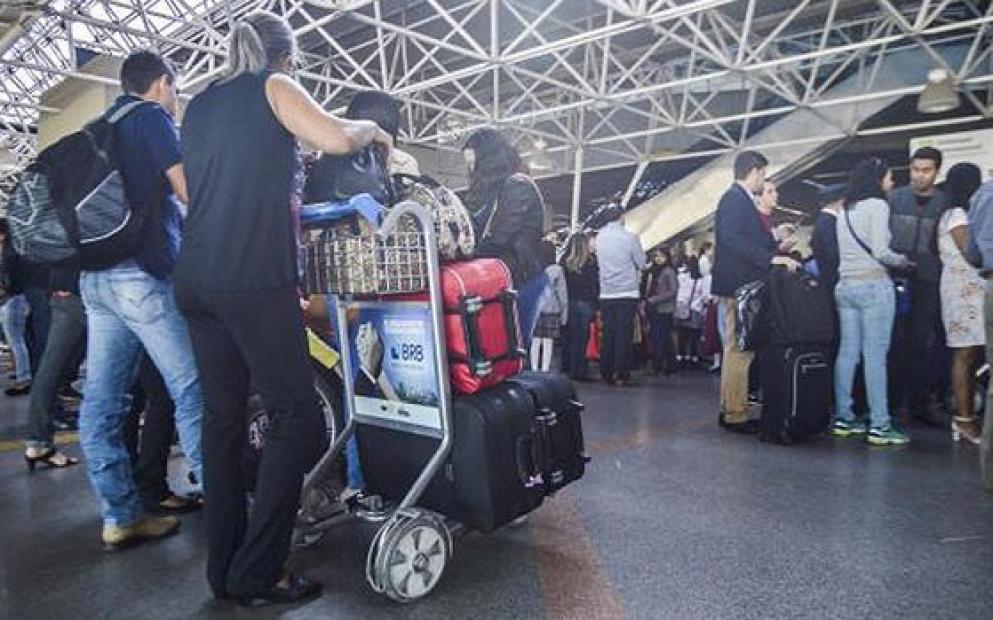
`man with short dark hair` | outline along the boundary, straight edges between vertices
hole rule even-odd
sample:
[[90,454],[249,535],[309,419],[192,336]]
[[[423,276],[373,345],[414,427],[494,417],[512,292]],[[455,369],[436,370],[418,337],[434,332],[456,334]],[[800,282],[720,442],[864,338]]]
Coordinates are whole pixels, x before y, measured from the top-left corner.
[[88,336],[86,385],[79,426],[91,482],[103,502],[103,541],[108,550],[174,533],[180,525],[174,516],[154,517],[146,514],[135,485],[131,462],[120,432],[129,410],[128,390],[134,379],[142,345],[158,369],[175,404],[175,418],[181,444],[195,475],[200,478],[201,459],[200,446],[201,425],[204,403],[187,327],[177,308],[170,277],[178,258],[181,218],[178,200],[187,201],[185,177],[181,161],[180,144],[174,122],[177,106],[176,74],[170,63],[152,51],[138,51],[124,60],[120,78],[125,91],[107,112],[114,115],[128,105],[130,110],[114,126],[115,146],[128,199],[133,212],[144,218],[143,241],[134,256],[106,270],[81,272],[80,289],[86,310]]
[[938,222],[947,206],[947,196],[935,185],[942,163],[942,154],[936,148],[924,147],[914,152],[910,162],[910,184],[892,191],[888,199],[890,206],[891,249],[907,256],[916,266],[914,273],[907,276],[911,294],[911,306],[908,314],[897,319],[891,352],[890,401],[894,408],[905,407],[913,417],[935,426],[947,426],[947,419],[928,409],[928,385],[929,361],[935,327],[939,319],[940,303],[939,285],[942,267],[938,254],[936,234]]
[[772,233],[772,229],[761,220],[757,198],[765,189],[768,160],[760,153],[753,151],[742,151],[734,161],[735,181],[722,197],[717,208],[715,234],[715,260],[713,268],[712,295],[719,297],[724,310],[726,334],[721,372],[720,425],[730,431],[754,435],[758,431],[757,422],[749,417],[748,402],[748,386],[749,370],[754,356],[753,352],[739,350],[736,339],[737,324],[734,293],[743,284],[762,279],[773,264],[780,264],[792,269],[799,268],[795,262],[787,257],[776,256],[779,246]]
[[633,358],[633,323],[640,295],[641,271],[646,267],[646,257],[638,237],[624,227],[622,221],[623,210],[615,205],[606,215],[608,223],[596,235],[595,246],[599,269],[600,306],[603,324],[603,334],[600,359],[600,368],[603,379],[607,384],[625,386],[631,384],[631,370]]

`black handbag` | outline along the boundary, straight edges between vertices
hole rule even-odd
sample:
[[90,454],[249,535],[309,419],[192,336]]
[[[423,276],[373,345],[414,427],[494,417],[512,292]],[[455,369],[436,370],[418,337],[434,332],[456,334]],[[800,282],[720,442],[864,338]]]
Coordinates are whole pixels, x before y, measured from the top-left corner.
[[370,145],[353,154],[341,156],[325,154],[315,161],[307,170],[304,191],[304,203],[343,202],[361,193],[366,193],[382,205],[387,205],[393,202],[393,187],[389,176],[388,163],[379,147]]

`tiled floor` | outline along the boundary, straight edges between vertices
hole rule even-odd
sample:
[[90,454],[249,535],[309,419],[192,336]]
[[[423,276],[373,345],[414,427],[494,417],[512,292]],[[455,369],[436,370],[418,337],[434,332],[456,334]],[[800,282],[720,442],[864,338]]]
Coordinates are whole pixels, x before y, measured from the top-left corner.
[[[647,380],[639,387],[623,389],[594,384],[581,386],[588,445],[594,458],[585,478],[542,506],[524,526],[487,536],[470,535],[457,541],[456,553],[439,588],[425,600],[401,607],[372,592],[363,579],[365,551],[374,531],[354,522],[335,529],[318,547],[293,555],[292,566],[326,582],[325,597],[304,606],[251,612],[212,602],[204,578],[203,527],[199,515],[184,516],[182,534],[161,543],[112,555],[100,551],[98,506],[82,468],[28,474],[13,443],[0,448],[0,619],[257,617],[568,618],[614,617],[651,618],[992,618],[993,606],[993,496],[979,490],[976,451],[970,446],[956,446],[940,431],[912,428],[913,444],[905,449],[875,450],[856,442],[823,438],[793,447],[772,446],[719,430],[715,421],[716,379],[710,375],[696,374]],[[26,400],[0,397],[0,439],[16,439],[24,423]]]

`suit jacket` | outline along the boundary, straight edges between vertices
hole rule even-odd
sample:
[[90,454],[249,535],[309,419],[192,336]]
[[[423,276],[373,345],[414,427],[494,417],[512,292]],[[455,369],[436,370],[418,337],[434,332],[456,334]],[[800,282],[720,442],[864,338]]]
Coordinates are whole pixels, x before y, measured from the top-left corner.
[[764,278],[771,266],[771,261],[779,247],[772,234],[763,228],[754,200],[740,184],[734,183],[720,199],[716,215],[715,260],[713,270],[712,295],[732,298],[737,289],[747,283]]

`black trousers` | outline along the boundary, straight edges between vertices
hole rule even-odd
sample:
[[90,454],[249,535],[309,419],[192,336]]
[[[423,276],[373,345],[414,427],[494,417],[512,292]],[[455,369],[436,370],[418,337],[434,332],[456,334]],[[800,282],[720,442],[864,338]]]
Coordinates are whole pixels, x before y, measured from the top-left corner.
[[[215,292],[189,287],[177,282],[177,301],[188,323],[206,403],[203,431],[205,513],[208,544],[207,578],[213,592],[236,597],[258,595],[268,590],[280,579],[289,551],[303,478],[327,448],[328,436],[311,376],[307,340],[297,293],[291,288],[245,292]],[[270,419],[258,470],[252,515],[247,514],[245,477],[242,465],[247,439],[247,404],[251,387],[260,393]]]
[[669,313],[659,313],[650,309],[651,339],[653,362],[653,369],[656,373],[665,371],[666,375],[674,371],[676,367],[675,355],[673,343],[673,315]]
[[32,374],[37,372],[46,347],[52,318],[49,290],[42,287],[29,287],[24,290],[24,295],[30,308],[30,314],[27,321],[26,340],[29,351]]
[[86,346],[86,315],[81,299],[75,295],[54,297],[50,299],[51,320],[47,343],[34,375],[29,407],[29,442],[40,447],[51,447],[54,443],[54,431],[53,418],[56,414],[58,389],[66,379],[75,373]]
[[603,331],[600,358],[600,366],[601,374],[605,380],[626,380],[630,378],[633,356],[633,323],[637,307],[638,299],[602,299],[600,303],[603,321]]
[[[163,378],[147,353],[143,352],[138,370],[138,379],[132,391],[132,408],[123,430],[125,444],[131,457],[137,489],[147,509],[153,509],[170,494],[167,479],[170,450],[175,438],[174,404],[164,383]],[[139,420],[143,410],[145,414],[145,422],[139,434]]]
[[912,279],[911,284],[912,305],[909,314],[895,321],[893,345],[890,353],[889,392],[890,407],[894,411],[903,406],[917,415],[926,412],[933,336],[940,317],[940,292],[938,283]]

